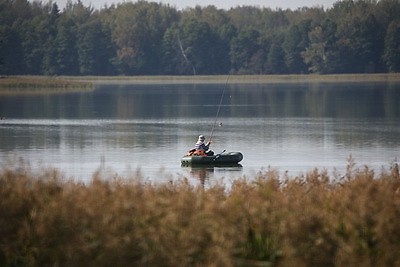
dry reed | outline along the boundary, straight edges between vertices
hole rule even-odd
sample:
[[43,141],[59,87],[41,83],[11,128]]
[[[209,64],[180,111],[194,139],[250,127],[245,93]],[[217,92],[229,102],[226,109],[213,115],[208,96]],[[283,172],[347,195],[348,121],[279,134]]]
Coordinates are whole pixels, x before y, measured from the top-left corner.
[[294,75],[295,74],[287,75],[199,75],[193,76],[189,75],[185,76],[59,76],[60,79],[71,81],[90,81],[96,84],[181,84],[222,84],[231,83],[235,84],[268,83],[339,83],[362,82],[400,82],[400,75],[397,73],[380,73],[378,74],[334,74],[324,75],[316,74]]
[[367,167],[357,169],[350,159],[347,172],[344,176],[329,176],[326,171],[315,170],[305,175],[294,177],[281,176],[273,170],[263,172],[253,179],[240,178],[228,189],[219,184],[206,190],[189,183],[184,179],[154,186],[141,183],[139,179],[116,178],[108,181],[100,179],[98,174],[94,174],[91,182],[86,184],[66,180],[55,170],[45,170],[39,173],[32,171],[25,165],[14,168],[4,168],[0,173],[0,265],[7,266],[227,266],[400,266],[400,225],[400,181],[398,164],[394,164],[392,169],[377,174]]
[[58,77],[28,76],[8,76],[4,77],[0,77],[0,95],[25,94],[49,94],[54,93],[77,92],[93,90],[94,86],[91,82],[81,81],[75,81],[57,78]]

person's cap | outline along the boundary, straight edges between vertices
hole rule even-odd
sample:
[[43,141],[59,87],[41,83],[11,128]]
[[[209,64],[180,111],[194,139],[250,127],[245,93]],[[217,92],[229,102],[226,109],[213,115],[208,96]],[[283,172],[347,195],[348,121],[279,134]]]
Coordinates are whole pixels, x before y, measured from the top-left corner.
[[202,139],[200,140],[205,140],[205,139],[204,135],[199,135],[199,140]]

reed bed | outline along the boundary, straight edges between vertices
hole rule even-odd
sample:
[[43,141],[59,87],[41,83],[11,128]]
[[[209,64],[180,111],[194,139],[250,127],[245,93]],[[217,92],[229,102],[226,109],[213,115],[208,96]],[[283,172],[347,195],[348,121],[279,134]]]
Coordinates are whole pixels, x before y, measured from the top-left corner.
[[222,185],[216,185],[205,190],[190,183],[185,179],[157,185],[144,184],[137,178],[117,178],[105,180],[95,173],[91,182],[86,184],[67,180],[55,170],[32,171],[25,166],[4,168],[0,173],[0,262],[2,266],[356,266],[400,266],[400,186],[399,167],[395,163],[390,170],[377,173],[367,167],[358,168],[350,161],[346,174],[329,176],[326,171],[316,169],[309,173],[295,177],[282,176],[273,170],[268,170],[251,179],[239,178],[228,188]]
[[0,94],[43,94],[69,92],[74,92],[92,90],[94,89],[94,85],[90,82],[84,81],[71,80],[63,79],[55,77],[33,76],[6,76],[0,78]]
[[246,84],[257,83],[327,83],[372,82],[400,82],[400,74],[396,73],[383,73],[381,74],[334,74],[322,75],[318,74],[296,75],[218,75],[176,76],[61,76],[61,79],[75,81],[90,81],[96,84],[171,84],[207,84],[211,83],[215,84],[238,83]]
[[263,83],[338,83],[361,82],[400,82],[400,73],[382,73],[380,74],[332,74],[322,75],[318,74],[296,75],[223,75],[171,76],[159,76],[155,75],[151,76],[59,76],[55,77],[37,76],[8,76],[0,77],[0,93],[5,91],[10,92],[19,92],[37,92],[37,89],[49,89],[49,88],[61,90],[82,89],[94,89],[95,85],[102,84],[148,84],[221,84],[233,83],[240,84]]

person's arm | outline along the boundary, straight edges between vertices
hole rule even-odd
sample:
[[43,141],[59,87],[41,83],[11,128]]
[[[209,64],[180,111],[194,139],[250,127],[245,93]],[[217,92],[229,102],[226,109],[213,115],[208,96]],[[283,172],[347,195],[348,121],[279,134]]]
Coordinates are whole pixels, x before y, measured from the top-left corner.
[[[207,151],[209,148],[209,146],[203,143],[202,142],[201,147],[204,151]],[[208,143],[207,142],[207,144],[208,144]]]

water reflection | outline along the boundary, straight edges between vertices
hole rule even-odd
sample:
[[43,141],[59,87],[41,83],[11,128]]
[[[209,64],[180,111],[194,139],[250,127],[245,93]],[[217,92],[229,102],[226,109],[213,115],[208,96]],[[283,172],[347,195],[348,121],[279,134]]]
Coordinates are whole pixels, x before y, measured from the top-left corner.
[[[206,189],[208,183],[210,179],[213,179],[217,177],[215,174],[219,172],[222,173],[226,174],[228,176],[233,174],[236,177],[240,177],[242,174],[243,166],[240,164],[230,164],[232,165],[220,166],[209,166],[211,165],[203,166],[181,166],[182,170],[190,177],[195,179],[199,181],[201,186]],[[214,182],[218,182],[215,179]],[[228,177],[223,177],[226,178],[230,178]]]
[[[28,160],[44,162],[64,170],[72,175],[89,176],[99,167],[101,158],[118,173],[127,168],[133,169],[140,168],[145,178],[155,176],[160,180],[166,180],[166,176],[187,175],[197,180],[205,182],[229,176],[251,176],[264,167],[270,166],[281,171],[291,171],[293,175],[316,167],[329,168],[344,167],[350,154],[361,164],[366,164],[379,168],[399,157],[400,135],[400,83],[294,83],[288,84],[231,84],[227,87],[218,119],[223,124],[215,130],[212,147],[213,151],[238,151],[244,153],[243,168],[181,169],[180,159],[193,145],[199,134],[208,135],[212,128],[224,85],[216,84],[142,85],[100,85],[95,91],[52,95],[0,95],[0,117],[7,118],[0,121],[0,161],[12,154],[23,156]],[[165,176],[157,172],[161,168],[167,172]]]
[[79,93],[86,92],[90,92],[94,90],[95,89],[94,85],[88,84],[85,86],[59,87],[55,87],[49,88],[49,87],[45,85],[42,87],[35,85],[33,86],[35,87],[9,87],[11,88],[4,87],[0,87],[0,96],[5,96],[28,95],[41,95],[62,94]]
[[204,167],[197,167],[185,166],[187,167],[182,166],[182,168],[187,175],[188,173],[188,176],[194,178],[198,180],[203,188],[205,188],[206,183],[212,176],[214,172],[214,167],[210,166]]
[[[223,85],[209,84],[192,85],[188,84],[176,85],[101,85],[93,92],[87,92],[52,95],[34,95],[0,96],[0,116],[4,117],[29,119],[38,118],[83,119],[133,119],[137,118],[146,119],[155,118],[159,119],[182,118],[215,117],[216,108],[220,101]],[[301,84],[232,84],[228,86],[223,100],[220,116],[227,117],[330,117],[336,118],[363,117],[398,118],[400,113],[400,83],[303,83]]]

